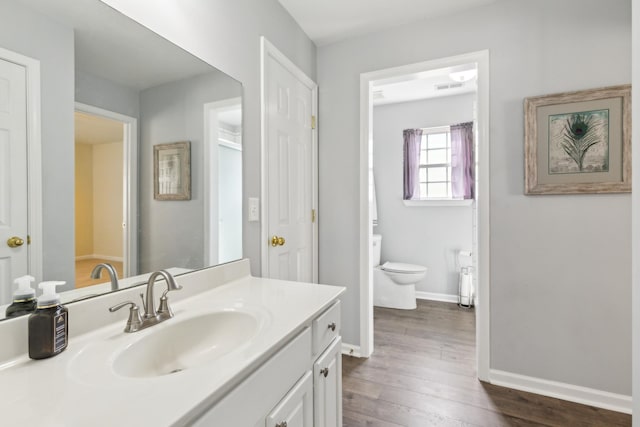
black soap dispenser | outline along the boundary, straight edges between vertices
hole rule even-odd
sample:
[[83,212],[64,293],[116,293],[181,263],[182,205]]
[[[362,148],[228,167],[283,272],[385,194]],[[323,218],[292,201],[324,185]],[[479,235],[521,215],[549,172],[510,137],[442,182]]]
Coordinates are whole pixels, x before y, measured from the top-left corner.
[[60,304],[60,295],[55,293],[55,287],[66,283],[63,281],[51,281],[39,283],[39,288],[43,290],[43,294],[37,299],[37,307],[34,313],[30,315],[28,323],[28,331],[29,357],[33,359],[42,359],[54,356],[60,353],[66,349],[68,342],[68,310]]
[[20,316],[34,312],[36,305],[35,290],[31,287],[31,283],[36,280],[34,277],[27,275],[14,279],[14,283],[18,285],[18,287],[13,295],[13,300],[12,304],[8,306],[5,313],[7,318]]

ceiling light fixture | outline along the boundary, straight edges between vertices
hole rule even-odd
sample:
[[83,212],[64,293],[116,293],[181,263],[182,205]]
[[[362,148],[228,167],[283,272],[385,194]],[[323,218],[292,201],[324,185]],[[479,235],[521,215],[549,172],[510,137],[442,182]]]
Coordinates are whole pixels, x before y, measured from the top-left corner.
[[477,70],[475,69],[467,69],[469,70],[456,71],[449,74],[450,79],[451,79],[457,82],[466,82],[476,78],[477,74]]

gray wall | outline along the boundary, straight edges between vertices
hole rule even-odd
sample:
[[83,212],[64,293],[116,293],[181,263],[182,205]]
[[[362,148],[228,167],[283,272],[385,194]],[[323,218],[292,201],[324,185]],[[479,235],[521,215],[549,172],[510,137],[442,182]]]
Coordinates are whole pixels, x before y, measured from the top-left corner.
[[631,394],[631,203],[631,195],[524,196],[523,97],[627,83],[631,80],[631,2],[590,0],[539,1],[509,0],[431,21],[419,23],[318,48],[318,81],[320,89],[320,209],[323,214],[320,226],[320,282],[350,285],[343,299],[343,334],[345,343],[359,344],[358,195],[359,131],[359,79],[360,73],[486,49],[490,49],[490,64],[491,300],[491,368],[627,395]]
[[[204,264],[204,205],[203,176],[204,154],[203,144],[204,134],[204,104],[225,99],[239,97],[241,93],[241,85],[219,72],[210,73],[144,90],[140,97],[140,126],[141,142],[139,148],[139,271],[150,271],[173,266],[187,268],[202,268]],[[191,141],[191,170],[192,195],[189,201],[158,201],[153,199],[153,145],[182,141]]]
[[[299,26],[276,0],[233,0],[190,1],[180,8],[179,19],[152,0],[135,2],[124,0],[101,0],[129,16],[243,83],[243,189],[245,206],[248,197],[260,197],[260,36],[264,36],[315,81],[316,75],[316,48]],[[243,213],[243,244],[244,256],[251,259],[252,274],[259,275],[261,270],[260,255],[264,245],[260,237],[260,222],[247,222],[246,207]]]
[[378,211],[378,226],[374,228],[374,233],[382,234],[382,261],[403,262],[427,266],[427,275],[416,286],[417,291],[453,295],[458,294],[458,274],[455,254],[459,250],[472,250],[473,206],[450,206],[410,207],[403,204],[403,144],[402,133],[404,129],[449,125],[473,120],[473,105],[475,93],[419,101],[377,106],[373,110],[373,163]]
[[140,102],[140,92],[136,89],[127,87],[109,80],[96,76],[78,69],[76,69],[75,80],[75,101],[135,118],[139,118]]
[[3,18],[0,27],[0,47],[4,48],[40,61],[41,83],[42,178],[43,258],[43,275],[46,280],[65,280],[68,288],[73,288],[75,267],[74,260],[74,138],[73,118],[74,108],[74,36],[72,30],[48,19],[44,16],[26,9],[15,3],[0,3],[0,14]]

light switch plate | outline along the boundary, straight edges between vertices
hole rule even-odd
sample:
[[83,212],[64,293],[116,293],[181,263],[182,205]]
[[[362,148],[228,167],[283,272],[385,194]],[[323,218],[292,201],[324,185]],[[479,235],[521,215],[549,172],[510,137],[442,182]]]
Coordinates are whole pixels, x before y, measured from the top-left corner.
[[248,198],[248,210],[249,208],[248,217],[248,221],[252,222],[259,221],[260,217],[259,213],[260,209],[259,204],[259,198],[250,198],[252,197]]

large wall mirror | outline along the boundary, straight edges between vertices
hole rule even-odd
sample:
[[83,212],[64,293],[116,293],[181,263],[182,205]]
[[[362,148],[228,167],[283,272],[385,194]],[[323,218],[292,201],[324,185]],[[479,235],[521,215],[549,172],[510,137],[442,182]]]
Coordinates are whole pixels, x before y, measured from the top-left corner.
[[[0,7],[0,91],[0,205],[12,207],[0,211],[0,318],[12,298],[14,278],[26,273],[36,276],[37,280],[66,280],[61,293],[65,303],[114,290],[106,270],[91,274],[97,264],[111,264],[117,272],[120,288],[144,283],[149,273],[162,268],[177,274],[242,258],[242,84],[97,0],[4,0]],[[181,200],[154,197],[154,186],[159,183],[167,194],[180,188]],[[184,142],[177,151],[164,150],[154,166],[154,148]],[[33,189],[34,176],[41,180],[40,198]],[[10,247],[8,238],[18,237],[24,244]],[[10,170],[8,165],[24,161],[25,168]],[[20,94],[24,100],[13,102]]]

